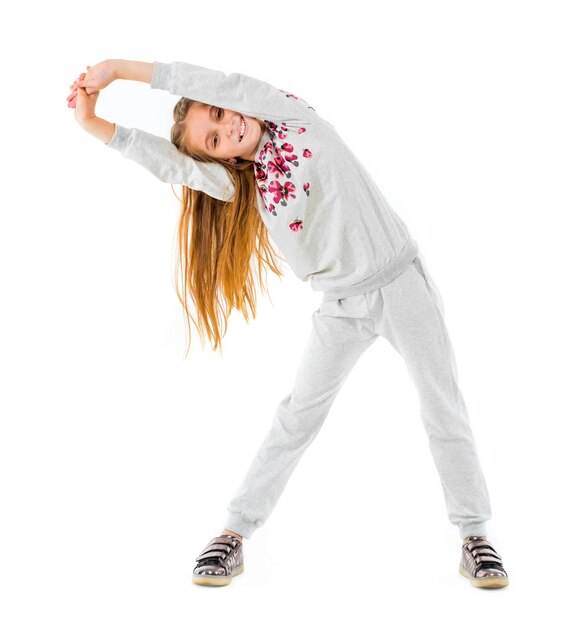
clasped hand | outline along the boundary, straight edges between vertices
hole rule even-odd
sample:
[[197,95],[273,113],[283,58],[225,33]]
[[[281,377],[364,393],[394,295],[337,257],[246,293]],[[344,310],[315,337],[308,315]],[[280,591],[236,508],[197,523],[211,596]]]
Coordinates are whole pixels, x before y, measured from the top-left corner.
[[90,118],[95,117],[95,108],[97,99],[101,89],[107,86],[117,78],[117,67],[114,60],[105,60],[93,66],[87,66],[87,72],[81,73],[77,79],[70,86],[71,92],[67,98],[69,108],[75,108],[75,118],[81,125],[87,122]]

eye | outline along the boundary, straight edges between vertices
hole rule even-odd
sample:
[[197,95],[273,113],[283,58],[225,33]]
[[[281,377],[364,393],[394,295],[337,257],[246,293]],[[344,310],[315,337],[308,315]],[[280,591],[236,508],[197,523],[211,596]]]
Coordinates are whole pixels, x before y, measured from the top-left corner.
[[[219,108],[218,110],[217,108],[217,118],[219,121],[222,117],[222,114],[220,117],[219,114],[221,112],[223,112],[223,110]],[[216,134],[213,143],[213,144],[216,148],[217,139],[217,136]]]

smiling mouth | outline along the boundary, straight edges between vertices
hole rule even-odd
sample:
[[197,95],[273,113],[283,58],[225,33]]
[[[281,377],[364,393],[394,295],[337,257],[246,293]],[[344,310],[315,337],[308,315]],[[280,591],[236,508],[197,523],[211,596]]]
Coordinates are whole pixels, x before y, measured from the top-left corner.
[[241,120],[239,124],[239,142],[241,142],[246,133],[247,127],[246,123],[243,117],[244,116],[241,116]]

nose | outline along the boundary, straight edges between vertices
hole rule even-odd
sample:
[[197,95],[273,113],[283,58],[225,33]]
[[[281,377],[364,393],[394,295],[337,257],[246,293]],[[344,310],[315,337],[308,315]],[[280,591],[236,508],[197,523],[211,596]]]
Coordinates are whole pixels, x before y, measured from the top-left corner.
[[226,116],[221,120],[222,128],[225,133],[229,138],[234,139],[236,136],[239,125],[240,117],[234,112],[229,112],[227,120]]
[[231,118],[229,124],[229,136],[233,139],[237,138],[236,137],[237,130],[238,126],[238,117],[235,113],[231,113]]

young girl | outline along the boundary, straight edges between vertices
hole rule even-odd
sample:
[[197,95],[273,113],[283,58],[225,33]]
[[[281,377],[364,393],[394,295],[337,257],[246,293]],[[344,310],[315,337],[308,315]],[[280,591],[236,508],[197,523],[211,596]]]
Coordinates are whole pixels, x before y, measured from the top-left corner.
[[[279,403],[271,427],[228,506],[224,529],[199,554],[193,576],[195,584],[226,585],[243,570],[242,541],[266,522],[301,457],[319,431],[338,392],[359,358],[378,337],[384,337],[402,355],[419,397],[420,411],[442,487],[450,522],[458,527],[462,542],[459,572],[478,587],[504,587],[509,583],[501,558],[486,537],[486,522],[491,516],[490,502],[464,400],[458,384],[454,353],[445,323],[443,300],[405,223],[388,204],[376,184],[333,127],[302,98],[245,74],[220,72],[192,64],[107,60],[90,67],[73,83],[68,101],[81,127],[124,156],[139,163],[163,182],[182,184],[182,211],[178,228],[179,258],[185,292],[176,291],[186,313],[190,341],[189,296],[197,312],[196,326],[202,341],[205,333],[212,341],[214,350],[221,347],[220,312],[224,312],[225,329],[232,307],[255,316],[255,275],[258,269],[260,285],[264,264],[281,276],[269,235],[298,277],[322,293],[321,305],[312,315],[312,327],[292,391]],[[135,128],[127,128],[95,116],[95,106],[100,90],[116,79],[136,80],[181,96],[174,108],[170,141]]]

